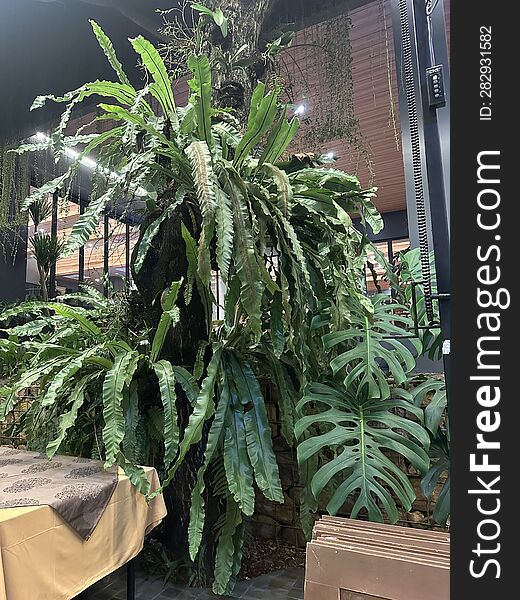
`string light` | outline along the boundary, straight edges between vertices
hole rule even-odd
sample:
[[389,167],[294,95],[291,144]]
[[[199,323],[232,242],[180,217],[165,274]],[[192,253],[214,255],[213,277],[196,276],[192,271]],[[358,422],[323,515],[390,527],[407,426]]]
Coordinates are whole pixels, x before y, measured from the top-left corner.
[[71,148],[68,148],[68,146],[65,150],[66,155],[75,160],[76,159],[78,158],[80,154],[76,151]]

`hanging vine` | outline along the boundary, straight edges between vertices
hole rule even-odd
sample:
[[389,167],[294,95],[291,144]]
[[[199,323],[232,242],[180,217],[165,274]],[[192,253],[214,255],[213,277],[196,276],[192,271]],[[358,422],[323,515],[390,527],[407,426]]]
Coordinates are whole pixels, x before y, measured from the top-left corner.
[[22,214],[20,210],[21,203],[28,195],[30,183],[30,170],[29,159],[27,155],[18,155],[10,151],[19,146],[21,140],[1,140],[0,145],[0,246],[5,260],[15,260],[18,247],[19,235],[19,228],[26,223],[26,215]]
[[396,104],[393,89],[393,80],[392,73],[395,72],[395,66],[392,61],[390,49],[390,38],[392,34],[389,30],[387,19],[386,3],[385,0],[380,0],[379,7],[380,15],[380,19],[383,23],[384,31],[385,57],[389,98],[389,109],[388,126],[392,129],[397,150],[400,150],[400,138],[398,130]]
[[352,47],[350,39],[351,19],[347,12],[303,29],[295,37],[294,44],[282,54],[279,67],[281,77],[288,92],[288,100],[294,104],[304,103],[306,109],[299,135],[294,145],[298,151],[318,150],[332,140],[345,140],[353,152],[357,154],[357,159],[353,163],[364,161],[371,177],[373,173],[369,150],[363,137],[358,120],[354,113],[354,86],[352,70]]

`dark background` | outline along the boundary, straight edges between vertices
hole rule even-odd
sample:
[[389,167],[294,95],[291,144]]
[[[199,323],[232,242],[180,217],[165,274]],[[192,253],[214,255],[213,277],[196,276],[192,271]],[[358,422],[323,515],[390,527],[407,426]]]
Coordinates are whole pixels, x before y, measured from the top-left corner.
[[[137,57],[127,39],[141,34],[156,44],[160,39],[159,31],[164,18],[155,9],[167,10],[182,5],[181,0],[0,0],[0,138],[19,134],[31,135],[61,113],[62,105],[53,105],[28,113],[35,96],[52,93],[58,95],[98,78],[114,80],[115,76],[93,34],[88,20],[92,18],[97,21],[112,40],[119,58],[133,83],[138,83],[140,72],[135,66]],[[264,39],[272,39],[281,24],[309,25],[317,20],[325,4],[333,15],[336,0],[276,0],[264,25]],[[368,0],[346,0],[351,9],[365,4]],[[93,98],[89,101],[93,104],[97,101]]]
[[141,73],[136,66],[136,55],[127,39],[141,34],[156,43],[163,16],[155,12],[156,8],[168,9],[177,4],[177,0],[0,0],[0,137],[23,134],[30,135],[42,127],[61,112],[63,105],[54,105],[28,113],[29,109],[36,95],[52,93],[58,95],[78,87],[84,82],[99,79],[112,79],[116,77],[99,46],[89,23],[90,18],[96,20],[112,40],[120,60],[124,65],[131,80],[138,82]]

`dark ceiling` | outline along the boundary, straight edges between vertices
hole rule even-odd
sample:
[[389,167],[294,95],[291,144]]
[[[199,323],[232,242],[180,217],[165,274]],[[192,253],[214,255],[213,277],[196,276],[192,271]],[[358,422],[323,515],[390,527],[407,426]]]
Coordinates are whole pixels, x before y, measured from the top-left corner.
[[52,93],[57,95],[76,88],[86,81],[101,79],[113,79],[114,75],[92,32],[89,22],[91,18],[98,22],[113,41],[120,59],[132,80],[139,80],[140,73],[136,66],[136,56],[127,39],[141,34],[156,42],[162,17],[155,12],[156,8],[168,9],[176,4],[178,0],[0,0],[0,138],[22,133],[27,136],[45,125],[62,109],[60,105],[29,112],[30,105],[37,95]]
[[[58,95],[78,87],[85,82],[97,79],[114,79],[114,75],[91,30],[89,19],[95,19],[110,37],[131,80],[138,82],[140,72],[136,65],[136,56],[127,39],[141,34],[156,43],[160,37],[158,31],[163,19],[156,9],[168,9],[181,4],[182,0],[0,0],[0,139],[11,136],[27,136],[44,127],[61,112],[63,106],[50,104],[46,108],[28,112],[36,95],[52,93]],[[366,0],[293,0],[274,0],[270,17],[264,25],[264,35],[270,39],[281,23],[297,29],[323,17],[325,11],[331,14],[366,3]]]

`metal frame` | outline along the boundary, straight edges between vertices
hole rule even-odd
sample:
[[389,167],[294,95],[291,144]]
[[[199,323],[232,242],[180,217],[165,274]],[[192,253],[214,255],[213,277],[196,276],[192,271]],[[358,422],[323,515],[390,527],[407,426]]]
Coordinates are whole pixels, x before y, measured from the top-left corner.
[[[126,600],[136,600],[136,556],[126,563]],[[90,598],[89,587],[76,597],[76,600],[87,600]]]
[[127,591],[126,596],[127,600],[135,600],[136,596],[136,576],[136,557],[132,558],[127,564]]
[[[83,245],[79,247],[78,258],[78,283],[84,283],[85,252],[85,246]],[[85,207],[84,203],[80,198],[79,205],[79,215],[83,215],[85,211]]]
[[130,278],[131,274],[130,267],[130,259],[131,261],[130,252],[130,224],[127,222],[125,222],[125,285],[128,290],[130,287]]
[[[59,194],[58,190],[55,190],[52,195],[52,202],[51,225],[51,238],[57,238],[58,203],[59,205]],[[55,298],[56,294],[56,265],[54,262],[51,266],[49,276],[48,288],[49,294],[49,298]]]
[[[436,57],[431,55],[431,46],[424,40],[430,40],[431,28],[425,7],[430,5],[430,0],[413,0],[415,35],[420,42],[417,47],[419,68],[418,75],[422,92],[421,96],[425,145],[426,171],[430,200],[429,204],[437,284],[437,294],[441,325],[441,333],[443,341],[449,341],[451,336],[450,295],[451,286],[450,277],[450,240],[449,217],[449,197],[446,193],[445,170],[447,161],[445,156],[446,122],[439,123],[438,109],[429,108],[426,90],[426,69]],[[449,354],[443,346],[444,365],[447,387],[449,387],[450,368]],[[434,13],[443,10],[443,1],[439,0],[436,5],[431,7]],[[447,107],[449,112],[449,73],[446,72]],[[444,34],[444,45],[446,45],[445,30],[440,33]],[[445,111],[446,107],[440,110]]]
[[[428,303],[435,299],[439,303],[440,325],[443,342],[450,339],[450,241],[449,218],[449,182],[446,178],[446,172],[449,167],[449,75],[445,27],[440,26],[444,23],[443,0],[392,0],[392,13],[399,96],[410,239],[413,247],[419,245],[419,233],[416,188],[421,185],[424,194],[428,247],[434,249],[437,285],[437,294],[432,294],[430,290],[424,290]],[[447,103],[443,109],[429,108],[426,83],[426,70],[435,61],[445,61]],[[408,45],[411,49],[412,79],[406,77],[404,52],[403,47]],[[449,346],[443,343],[444,368],[447,384],[449,388]],[[414,97],[416,114],[410,115],[408,102],[411,93]],[[412,145],[414,135],[416,144]]]

